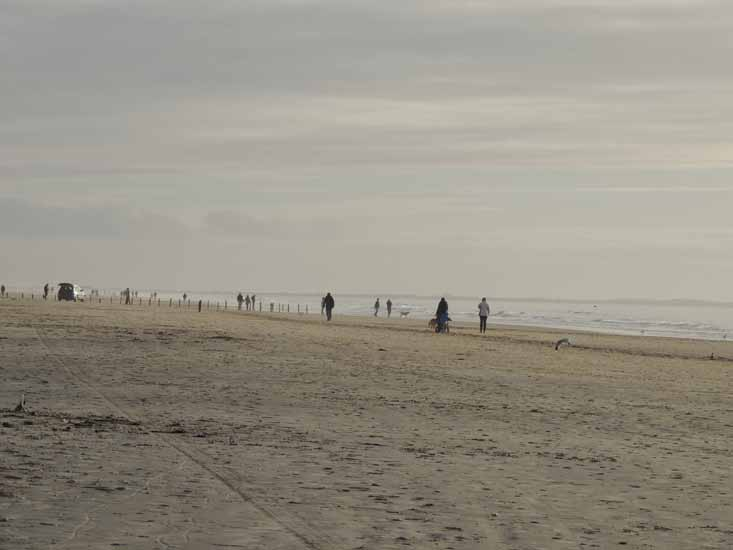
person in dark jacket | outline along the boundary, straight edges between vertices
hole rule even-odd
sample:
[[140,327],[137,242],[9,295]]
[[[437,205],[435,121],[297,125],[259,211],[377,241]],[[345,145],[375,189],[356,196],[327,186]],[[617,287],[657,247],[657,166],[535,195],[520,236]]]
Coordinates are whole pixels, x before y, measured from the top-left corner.
[[443,332],[445,329],[446,323],[449,319],[448,312],[448,304],[445,298],[443,296],[439,302],[436,312],[436,332]]
[[324,298],[323,304],[325,308],[326,313],[327,321],[330,321],[332,317],[332,311],[335,306],[335,302],[333,297],[329,292]]

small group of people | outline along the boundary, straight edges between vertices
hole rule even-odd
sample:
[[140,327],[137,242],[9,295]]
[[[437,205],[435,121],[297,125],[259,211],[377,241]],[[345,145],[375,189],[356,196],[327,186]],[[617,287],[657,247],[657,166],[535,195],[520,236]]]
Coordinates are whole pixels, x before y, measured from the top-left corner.
[[240,291],[237,296],[238,310],[242,311],[242,306],[245,306],[246,311],[255,310],[256,296],[254,293],[250,298],[249,293],[244,297]]
[[[391,317],[392,307],[393,303],[392,303],[391,299],[388,298],[386,303],[387,315],[388,318]],[[377,298],[374,305],[374,316],[377,317],[379,312],[380,306],[380,298]]]
[[[448,322],[450,321],[448,304],[446,299],[443,296],[439,301],[435,316],[435,333],[448,332]],[[477,306],[479,316],[480,326],[480,333],[486,333],[487,321],[490,312],[490,307],[485,296]]]

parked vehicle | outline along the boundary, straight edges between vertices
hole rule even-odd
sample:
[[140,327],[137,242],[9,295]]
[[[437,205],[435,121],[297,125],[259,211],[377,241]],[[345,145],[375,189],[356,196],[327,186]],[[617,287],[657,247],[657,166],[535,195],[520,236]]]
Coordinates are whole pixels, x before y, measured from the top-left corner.
[[59,283],[59,288],[57,296],[59,301],[84,301],[86,298],[86,293],[80,286],[69,283]]
[[70,283],[59,283],[58,288],[58,292],[57,297],[59,301],[76,301],[74,289],[74,285]]

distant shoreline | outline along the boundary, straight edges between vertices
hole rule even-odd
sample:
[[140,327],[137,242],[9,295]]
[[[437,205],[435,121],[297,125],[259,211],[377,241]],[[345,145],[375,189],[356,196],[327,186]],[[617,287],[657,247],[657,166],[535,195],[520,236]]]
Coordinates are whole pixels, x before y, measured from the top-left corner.
[[[605,304],[667,306],[733,308],[733,300],[718,300],[691,298],[637,298],[629,297],[607,298],[564,298],[507,296],[471,295],[444,293],[427,294],[403,292],[342,292],[330,290],[334,295],[352,298],[363,298],[372,300],[378,297],[384,298],[403,299],[437,300],[442,296],[449,300],[479,300],[484,296],[490,302],[528,303],[526,302],[543,303],[572,304],[592,305]],[[319,299],[327,292],[307,291],[258,290],[236,289],[231,290],[197,289],[176,289],[137,287],[129,287],[145,295],[154,292],[167,295],[206,295],[235,296],[240,291],[258,295],[293,296],[311,297]],[[18,285],[4,283],[11,294],[20,292],[40,294],[44,282],[34,286],[26,284]],[[116,295],[126,287],[106,287],[80,284],[85,289],[99,289],[103,296]],[[53,281],[53,287],[59,284]]]

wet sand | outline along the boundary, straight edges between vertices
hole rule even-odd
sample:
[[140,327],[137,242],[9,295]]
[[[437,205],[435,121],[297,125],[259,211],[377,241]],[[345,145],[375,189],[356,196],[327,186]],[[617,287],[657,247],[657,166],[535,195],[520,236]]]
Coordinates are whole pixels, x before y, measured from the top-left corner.
[[[329,325],[318,316],[252,314],[149,307],[1,300],[0,317],[0,549],[174,548],[321,549],[451,548],[530,549],[593,548],[726,549],[733,548],[733,457],[732,344],[652,338],[571,334],[572,347],[553,350],[565,332],[491,327],[484,337],[473,327],[455,327],[451,335],[435,335],[418,321],[338,317]],[[24,392],[29,411],[12,412]]]

